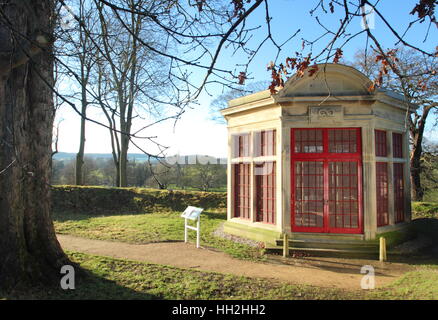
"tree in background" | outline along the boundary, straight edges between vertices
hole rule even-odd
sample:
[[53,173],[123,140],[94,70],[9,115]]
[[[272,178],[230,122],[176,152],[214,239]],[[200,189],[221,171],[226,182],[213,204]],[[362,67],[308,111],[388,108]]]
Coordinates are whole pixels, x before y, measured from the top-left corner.
[[[140,43],[139,39],[146,42],[157,50],[165,50],[164,44],[157,40],[158,35],[154,34],[151,23],[146,16],[135,13],[145,5],[152,5],[146,1],[140,0],[125,0],[119,3],[130,10],[126,12],[117,12],[96,0],[94,0],[99,16],[100,34],[103,51],[98,63],[99,85],[103,82],[107,84],[105,91],[99,90],[100,94],[104,93],[106,103],[101,102],[102,108],[108,120],[117,175],[118,186],[127,187],[128,150],[131,142],[133,119],[138,117],[151,119],[162,114],[156,110],[164,109],[160,100],[161,92],[167,90],[167,78],[162,70],[168,68],[167,62]],[[114,132],[115,128],[120,132]]]
[[269,81],[259,81],[255,82],[249,83],[240,88],[236,88],[228,90],[217,97],[210,103],[210,107],[211,119],[219,123],[225,123],[224,117],[220,114],[220,110],[224,109],[228,107],[228,101],[253,93],[261,91],[267,90],[269,85]]
[[55,54],[58,58],[55,69],[58,85],[68,83],[68,89],[61,90],[63,95],[72,99],[78,99],[80,106],[79,112],[81,116],[80,125],[79,148],[76,156],[75,173],[75,185],[84,185],[84,176],[83,172],[86,138],[86,120],[88,107],[94,103],[94,99],[89,95],[96,80],[93,76],[97,50],[96,45],[97,37],[93,37],[96,33],[97,15],[96,17],[95,9],[88,0],[77,0],[77,14],[83,23],[81,24],[76,23],[70,13],[71,7],[58,7],[59,13],[64,20],[61,20],[62,27],[56,29]]
[[169,186],[176,181],[176,171],[174,167],[166,164],[162,162],[159,162],[155,165],[150,166],[152,174],[146,181],[146,184],[155,188],[162,189],[160,190],[168,189]]
[[421,179],[422,185],[424,192],[424,201],[435,201],[438,197],[438,142],[427,141],[425,138],[423,145],[423,151],[421,159]]
[[[402,77],[392,72],[385,72],[382,70],[381,57],[378,52],[373,51],[368,55],[365,54],[365,50],[359,50],[356,54],[352,65],[357,68],[370,78],[379,79],[380,85],[403,95],[406,99],[406,126],[409,131],[411,147],[410,154],[411,180],[411,187],[412,199],[416,201],[422,201],[424,194],[421,179],[422,167],[421,162],[423,150],[424,134],[426,123],[437,124],[438,96],[438,73],[436,72],[438,64],[438,57],[424,55],[413,49],[405,49],[401,47],[394,51],[392,62],[397,71]],[[410,108],[409,103],[417,104],[419,107],[416,111]]]
[[207,192],[214,188],[218,188],[226,186],[226,165],[208,163],[206,164],[198,164],[194,165],[189,169],[191,174],[193,187],[194,187],[202,191],[206,191]]

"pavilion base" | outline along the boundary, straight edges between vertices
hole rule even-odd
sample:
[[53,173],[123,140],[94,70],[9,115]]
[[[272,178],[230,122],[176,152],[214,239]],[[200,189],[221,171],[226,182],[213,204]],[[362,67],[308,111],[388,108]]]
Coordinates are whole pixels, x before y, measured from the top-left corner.
[[[392,249],[398,245],[413,238],[415,234],[410,226],[410,223],[402,223],[388,227],[379,228],[373,240],[366,240],[364,234],[349,234],[319,233],[287,232],[289,236],[289,249],[290,253],[300,253],[305,255],[314,256],[362,258],[378,259],[379,250],[379,237],[385,237],[390,254],[397,254]],[[266,253],[271,254],[282,254],[283,246],[283,234],[277,230],[272,230],[260,227],[253,223],[247,222],[228,221],[224,223],[224,232],[237,236],[265,243]]]
[[275,230],[271,230],[257,227],[235,222],[229,221],[224,222],[224,232],[237,236],[263,242],[267,245],[275,245],[277,239],[281,238],[282,234],[281,232]]

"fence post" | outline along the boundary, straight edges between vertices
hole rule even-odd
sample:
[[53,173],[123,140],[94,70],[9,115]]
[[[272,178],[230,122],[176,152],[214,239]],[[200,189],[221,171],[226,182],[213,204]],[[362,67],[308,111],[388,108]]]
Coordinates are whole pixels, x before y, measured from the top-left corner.
[[197,242],[196,247],[199,248],[200,246],[200,216],[198,216],[197,223]]
[[387,260],[386,243],[386,239],[384,237],[380,237],[380,249],[379,259],[382,263],[383,262]]
[[289,256],[289,245],[288,236],[286,232],[283,237],[283,257],[285,257],[285,258]]
[[185,230],[184,239],[185,243],[187,243],[188,239],[187,224],[187,218],[185,218],[185,222],[184,229]]

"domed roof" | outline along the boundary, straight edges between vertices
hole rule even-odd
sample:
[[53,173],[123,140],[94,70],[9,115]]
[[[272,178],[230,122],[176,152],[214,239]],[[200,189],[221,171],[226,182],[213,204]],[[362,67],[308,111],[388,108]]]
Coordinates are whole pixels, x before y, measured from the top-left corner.
[[[229,107],[221,110],[222,115],[231,114],[242,111],[270,105],[294,103],[298,101],[329,101],[334,100],[339,101],[344,100],[355,101],[361,100],[378,101],[406,111],[406,100],[402,95],[383,88],[378,88],[373,91],[369,91],[372,81],[366,76],[358,70],[353,67],[341,64],[326,63],[328,64],[318,64],[318,71],[311,75],[309,75],[310,66],[302,77],[296,74],[290,77],[283,87],[279,90],[277,94],[271,94],[270,90],[265,90],[235,99],[228,101]],[[419,106],[409,103],[410,109],[415,110]]]
[[325,96],[329,95],[336,96],[369,95],[371,94],[368,89],[372,83],[371,80],[358,70],[350,66],[339,64],[327,63],[329,64],[318,64],[318,71],[311,75],[310,76],[308,71],[301,77],[296,74],[289,78],[284,87],[278,93],[276,97],[280,98],[285,97],[316,96]]

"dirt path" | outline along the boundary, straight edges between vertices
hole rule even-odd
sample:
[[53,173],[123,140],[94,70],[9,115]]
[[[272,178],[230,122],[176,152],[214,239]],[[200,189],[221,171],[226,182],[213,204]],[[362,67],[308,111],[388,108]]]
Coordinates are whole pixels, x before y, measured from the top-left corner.
[[267,262],[254,262],[235,259],[222,252],[204,248],[196,249],[195,244],[179,242],[155,243],[139,245],[112,241],[93,240],[66,235],[58,235],[58,239],[64,249],[92,254],[147,262],[157,264],[171,265],[175,267],[232,274],[242,276],[273,279],[296,284],[302,284],[333,288],[339,288],[351,290],[360,290],[360,282],[364,274],[360,274],[360,270],[363,265],[370,264],[374,266],[376,274],[376,288],[381,287],[390,283],[406,271],[402,266],[396,264],[386,263],[382,264],[377,261],[316,258],[294,259],[287,259],[277,258]]

